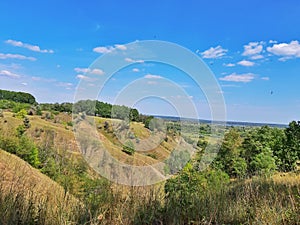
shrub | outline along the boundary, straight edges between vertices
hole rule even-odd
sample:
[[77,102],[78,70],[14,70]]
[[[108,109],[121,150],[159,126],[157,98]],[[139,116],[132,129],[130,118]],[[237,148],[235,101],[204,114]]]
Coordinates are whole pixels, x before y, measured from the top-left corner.
[[19,118],[24,119],[26,117],[27,113],[28,112],[24,109],[22,109],[16,113],[16,117]]
[[130,155],[133,155],[135,153],[135,149],[134,145],[131,141],[127,141],[123,147],[122,151]]

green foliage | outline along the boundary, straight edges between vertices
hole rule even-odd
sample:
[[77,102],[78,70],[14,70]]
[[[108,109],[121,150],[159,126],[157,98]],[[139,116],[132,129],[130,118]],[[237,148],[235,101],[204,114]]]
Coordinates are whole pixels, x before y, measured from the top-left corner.
[[25,125],[19,125],[16,129],[17,136],[20,137],[26,132],[26,130],[24,126]]
[[81,113],[85,112],[87,116],[88,115],[93,116],[98,116],[106,118],[114,118],[124,120],[139,121],[139,113],[137,109],[132,109],[126,106],[114,105],[113,105],[95,100],[80,100],[73,105],[73,112],[76,113]]
[[[275,160],[275,164],[280,170],[283,169],[282,164],[285,160],[282,153],[284,152],[285,136],[284,131],[277,128],[271,128],[267,126],[262,126],[264,127],[254,129],[250,129],[246,134],[245,140],[243,142],[243,146],[244,150],[242,155],[245,159],[248,165],[248,173],[250,174],[261,173],[262,169],[268,171],[266,164],[269,164],[270,169],[274,167],[273,160]],[[264,162],[264,166],[263,167],[262,162]],[[268,159],[269,163],[266,163]]]
[[3,109],[10,109],[14,108],[14,107],[16,103],[12,101],[8,100],[0,100],[0,108]]
[[135,147],[132,141],[128,140],[123,147],[122,151],[130,155],[133,155],[135,152]]
[[31,94],[22,92],[17,92],[4,90],[0,90],[0,100],[10,100],[15,102],[24,103],[32,104],[36,104],[36,100],[35,99]]
[[135,122],[139,121],[139,113],[137,109],[130,109],[129,120],[132,121],[137,121]]
[[246,174],[247,164],[245,160],[241,157],[242,148],[241,148],[243,140],[242,139],[239,132],[234,128],[231,128],[225,135],[217,157],[216,158],[214,162],[214,166],[217,168],[222,170],[228,174],[232,177],[240,177],[245,175]]
[[281,167],[286,171],[290,171],[294,169],[295,169],[296,161],[300,159],[300,121],[296,122],[297,121],[292,121],[289,125],[289,127],[285,129],[286,139],[286,143],[285,147],[278,155],[281,159],[282,163]]
[[199,147],[203,150],[207,147],[208,143],[207,139],[206,141],[205,138],[201,137],[198,139],[197,146]]
[[251,162],[250,165],[253,170],[257,173],[261,175],[269,175],[273,172],[274,172],[276,168],[275,159],[274,159],[272,151],[268,148],[264,149],[263,149],[261,153],[257,154]]
[[18,113],[17,111],[16,117],[18,118],[25,119],[25,118],[27,114],[27,110],[23,109],[21,109]]
[[192,164],[188,163],[185,167],[180,173],[180,174],[168,180],[165,185],[165,189],[166,199],[165,197],[166,210],[165,215],[168,219],[170,224],[176,223],[177,224],[190,224],[187,221],[202,212],[196,212],[200,205],[199,201],[207,199],[211,199],[210,193],[217,193],[223,189],[229,182],[229,176],[225,173],[221,171],[217,170],[209,170],[201,172],[198,171],[193,168]]
[[15,154],[30,164],[35,167],[38,167],[40,163],[39,158],[39,153],[38,149],[34,143],[26,136],[24,134],[25,130],[23,126],[24,125],[22,125],[17,128],[17,135],[19,136],[10,136],[0,135],[0,148],[4,150],[13,154]]
[[153,121],[154,117],[152,116],[143,116],[142,121],[143,122],[145,127],[149,129],[150,129],[150,123],[152,119]]

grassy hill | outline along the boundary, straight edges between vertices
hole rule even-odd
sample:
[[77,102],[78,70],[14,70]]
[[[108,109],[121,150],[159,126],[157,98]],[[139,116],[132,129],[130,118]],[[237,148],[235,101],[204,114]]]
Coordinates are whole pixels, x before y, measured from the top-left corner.
[[[166,182],[154,186],[144,187],[130,187],[114,184],[100,177],[85,161],[78,147],[73,131],[77,127],[72,123],[70,114],[44,111],[42,115],[26,115],[31,125],[24,129],[24,118],[6,110],[0,118],[0,142],[13,154],[0,150],[0,224],[155,224],[292,224],[299,224],[300,218],[300,173],[277,173],[271,176],[254,176],[248,179],[229,179],[224,172],[209,168],[208,171],[199,172],[191,170],[189,166]],[[128,126],[121,120],[88,116],[89,119],[95,120],[95,136],[112,156],[120,161],[135,165],[150,165],[165,160],[180,143],[187,147],[187,143],[174,133],[165,135],[160,131],[152,132],[139,122],[131,122]],[[22,147],[28,149],[36,147],[39,151],[39,163],[34,164],[35,168],[17,156],[23,157],[28,160],[27,154]],[[135,153],[131,155],[123,151],[125,140],[130,140],[136,149]],[[139,150],[151,148],[155,146],[151,151],[144,152]],[[90,135],[89,131],[90,127],[86,126],[86,136]]]
[[74,220],[78,214],[73,212],[79,211],[79,209],[84,207],[77,199],[68,193],[59,185],[51,179],[18,157],[2,150],[0,150],[0,209],[1,215],[0,220],[0,224],[62,224],[69,220]]

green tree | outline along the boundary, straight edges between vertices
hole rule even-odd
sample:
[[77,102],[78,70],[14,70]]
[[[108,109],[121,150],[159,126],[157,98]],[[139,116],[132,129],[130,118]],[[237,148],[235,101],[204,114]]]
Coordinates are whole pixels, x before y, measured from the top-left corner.
[[281,169],[282,162],[285,160],[282,155],[284,147],[285,139],[285,135],[283,131],[277,128],[272,128],[268,126],[264,126],[259,128],[253,128],[246,132],[246,136],[243,142],[243,155],[248,165],[248,170],[249,174],[261,173],[263,171],[267,171],[267,169],[263,170],[260,168],[264,168],[261,163],[258,163],[258,161],[266,162],[268,160],[271,168],[274,160],[277,168]]
[[245,175],[247,170],[247,164],[244,158],[241,157],[242,149],[242,144],[243,140],[239,132],[236,128],[232,128],[225,134],[224,139],[217,156],[213,164],[216,168],[220,169],[225,172],[232,177],[241,177]]
[[296,122],[297,121],[292,121],[289,125],[289,127],[285,129],[286,139],[286,143],[284,147],[286,147],[280,152],[279,156],[282,160],[282,166],[285,171],[289,171],[294,169],[296,164],[296,161],[300,159],[300,121]]
[[21,136],[19,140],[19,145],[16,152],[17,155],[29,163],[33,166],[36,167],[40,164],[39,157],[38,158],[39,153],[38,149],[35,145],[29,138],[25,136]]
[[139,121],[139,113],[137,109],[130,109],[130,113],[129,118],[130,116],[130,121]]
[[273,158],[273,153],[270,148],[267,147],[260,152],[262,153],[257,154],[251,162],[250,164],[253,169],[255,172],[256,173],[262,175],[269,175],[276,170],[276,166],[274,156]]

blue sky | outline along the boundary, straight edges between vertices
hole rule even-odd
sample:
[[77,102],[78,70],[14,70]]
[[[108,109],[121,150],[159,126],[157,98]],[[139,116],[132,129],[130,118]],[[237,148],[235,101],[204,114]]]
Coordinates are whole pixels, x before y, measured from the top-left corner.
[[[139,40],[161,40],[176,43],[195,53],[207,64],[218,80],[226,103],[228,120],[259,122],[287,123],[293,120],[300,120],[300,96],[298,87],[300,80],[300,4],[298,0],[248,1],[233,0],[223,1],[219,0],[201,1],[158,0],[146,1],[79,1],[29,1],[2,0],[0,4],[0,88],[33,93],[39,102],[56,102],[73,101],[76,88],[90,64],[110,48],[121,48],[125,44]],[[116,74],[107,90],[99,99],[110,101],[113,95],[127,83],[139,77],[154,75],[170,78],[184,87],[189,96],[200,106],[205,99],[202,92],[192,87],[192,81],[173,68],[141,63],[124,69]],[[140,103],[136,105],[141,112],[157,114],[174,114],[171,107],[161,101],[148,99],[144,104]],[[200,118],[210,118],[207,106],[201,107]]]

